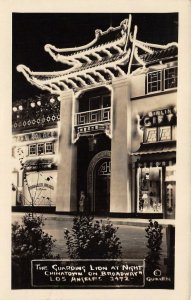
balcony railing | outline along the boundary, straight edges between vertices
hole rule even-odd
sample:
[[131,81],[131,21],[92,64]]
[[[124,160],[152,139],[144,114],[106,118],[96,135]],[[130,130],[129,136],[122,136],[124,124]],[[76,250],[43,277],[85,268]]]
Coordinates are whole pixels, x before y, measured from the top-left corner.
[[108,108],[105,108],[94,110],[77,113],[75,115],[74,125],[77,126],[81,126],[91,124],[95,124],[109,122],[111,118],[111,107],[106,107]]

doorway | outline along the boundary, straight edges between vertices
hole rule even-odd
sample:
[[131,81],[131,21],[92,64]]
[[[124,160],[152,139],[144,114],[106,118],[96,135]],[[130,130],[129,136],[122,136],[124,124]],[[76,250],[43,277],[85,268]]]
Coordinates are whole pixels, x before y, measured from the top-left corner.
[[91,212],[96,214],[97,215],[106,215],[109,213],[110,205],[110,187],[111,165],[111,152],[107,150],[106,151],[102,151],[96,154],[90,162],[88,169],[87,176],[88,181],[87,183],[88,197],[90,198],[91,206]]

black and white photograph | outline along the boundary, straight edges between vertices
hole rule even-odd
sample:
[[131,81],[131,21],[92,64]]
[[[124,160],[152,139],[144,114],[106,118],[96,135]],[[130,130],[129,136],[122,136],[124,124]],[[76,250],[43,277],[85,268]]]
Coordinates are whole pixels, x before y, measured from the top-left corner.
[[[3,150],[1,165],[7,165],[8,172],[2,173],[2,184],[10,190],[3,201],[7,203],[0,226],[9,248],[4,241],[5,253],[4,259],[8,283],[7,299],[13,300],[39,294],[39,300],[61,300],[73,295],[72,300],[78,296],[103,295],[107,299],[112,292],[112,299],[134,295],[136,300],[138,295],[154,295],[154,299],[175,299],[181,283],[185,288],[188,278],[189,226],[188,181],[190,177],[188,151],[190,126],[185,126],[189,116],[188,95],[189,86],[187,82],[191,59],[186,60],[189,69],[185,69],[184,45],[185,34],[182,27],[189,24],[178,6],[162,8],[129,8],[112,10],[108,8],[87,10],[76,5],[73,9],[57,6],[57,0],[55,6],[30,9],[21,8],[20,4],[10,10],[7,31],[10,53],[5,53],[10,71],[8,74],[10,85],[5,84],[10,100],[5,107],[9,107],[10,118],[7,114],[7,129],[5,109],[0,109],[10,151]],[[185,56],[189,52],[185,45]],[[191,38],[187,41],[191,48]],[[185,85],[183,71],[185,70]]]
[[13,91],[12,124],[13,142],[12,207],[12,289],[33,288],[136,288],[174,289],[174,262],[176,194],[176,149],[178,66],[178,13],[117,14],[78,14],[13,13]]

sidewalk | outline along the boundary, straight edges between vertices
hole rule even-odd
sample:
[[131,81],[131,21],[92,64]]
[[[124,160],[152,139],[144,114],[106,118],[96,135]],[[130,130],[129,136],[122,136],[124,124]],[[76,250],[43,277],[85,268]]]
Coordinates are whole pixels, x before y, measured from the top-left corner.
[[[131,218],[115,218],[109,217],[109,219],[113,224],[118,225],[127,225],[131,226],[146,227],[148,224],[148,220],[150,219]],[[44,218],[45,218],[48,220],[62,221],[67,220],[72,220],[74,217],[74,215],[70,215],[50,214],[43,214]],[[175,225],[175,220],[167,219],[156,219],[156,221],[160,224],[164,226],[162,227],[166,227],[169,225]],[[12,213],[13,219],[19,217],[17,218],[23,217],[21,216],[25,214],[23,213],[18,213],[14,212],[16,213]],[[107,217],[103,216],[99,216],[101,217],[95,217],[95,220],[100,220],[106,221],[107,219]]]

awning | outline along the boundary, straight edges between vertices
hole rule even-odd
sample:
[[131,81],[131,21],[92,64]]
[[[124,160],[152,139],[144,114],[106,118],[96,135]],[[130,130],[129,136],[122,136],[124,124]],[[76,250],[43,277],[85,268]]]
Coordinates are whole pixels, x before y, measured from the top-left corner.
[[53,159],[30,159],[32,160],[27,160],[24,165],[25,165],[25,169],[26,171],[35,170],[40,169],[38,170],[48,169],[52,169],[52,168],[55,164],[54,165]]
[[149,143],[142,143],[139,149],[135,152],[131,153],[132,156],[142,155],[155,154],[165,153],[176,152],[176,141],[167,141],[169,142],[165,142]]

